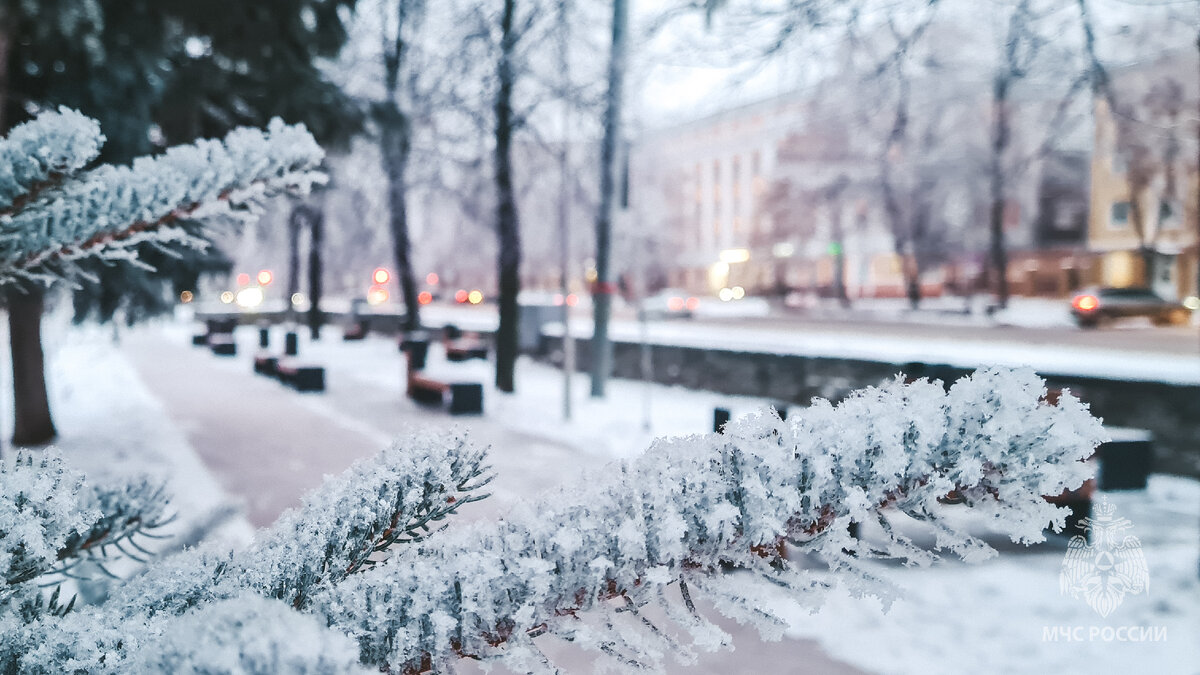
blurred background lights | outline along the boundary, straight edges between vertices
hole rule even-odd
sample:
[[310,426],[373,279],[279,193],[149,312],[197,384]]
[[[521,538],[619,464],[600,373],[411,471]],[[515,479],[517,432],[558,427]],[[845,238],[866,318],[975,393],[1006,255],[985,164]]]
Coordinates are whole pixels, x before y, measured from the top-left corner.
[[250,278],[249,274],[245,273],[239,273],[236,278],[237,284],[240,286],[247,286],[250,282]]
[[256,278],[259,284],[265,286],[271,283],[273,279],[273,275],[271,271],[266,269],[262,269],[264,270],[259,271]]
[[388,291],[384,288],[380,286],[372,286],[368,292],[367,296],[367,300],[370,305],[378,305],[387,301],[389,297]]
[[190,303],[195,298],[192,292],[188,290],[185,290],[180,293],[180,301],[183,303]]
[[252,286],[241,289],[237,292],[235,300],[240,307],[247,309],[255,308],[262,304],[264,298],[264,294],[262,288],[257,286]]
[[302,292],[295,292],[291,297],[291,304],[296,307],[304,306],[307,302],[307,298]]
[[426,277],[426,283],[429,285],[438,285],[440,280],[438,274],[430,272]]
[[468,295],[467,299],[470,304],[480,304],[483,299],[483,293],[479,290],[472,290]]
[[390,273],[386,268],[379,267],[374,270],[372,277],[374,283],[380,285],[386,284],[390,279]]
[[235,298],[234,293],[230,291],[224,291],[219,296],[222,303],[229,304],[233,302]]
[[431,293],[427,291],[423,291],[418,294],[418,304],[422,305],[426,305],[432,303],[433,297]]

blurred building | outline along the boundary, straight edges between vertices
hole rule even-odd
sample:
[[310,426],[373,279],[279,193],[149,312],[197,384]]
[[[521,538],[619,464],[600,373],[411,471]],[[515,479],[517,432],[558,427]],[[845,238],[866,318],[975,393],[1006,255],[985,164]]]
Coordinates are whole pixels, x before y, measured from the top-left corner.
[[[738,107],[698,120],[645,134],[631,149],[632,221],[626,229],[652,234],[658,242],[656,258],[662,283],[698,293],[711,293],[736,285],[756,295],[804,294],[827,297],[904,297],[907,277],[914,278],[924,297],[984,290],[989,208],[985,174],[989,110],[986,96],[952,101],[955,111],[939,113],[947,135],[934,153],[915,147],[910,157],[895,157],[889,181],[895,197],[889,205],[884,198],[879,128],[866,129],[838,109],[836,99],[798,92]],[[1004,208],[1004,228],[1010,256],[1009,281],[1015,294],[1064,295],[1088,278],[1087,233],[1087,151],[1078,147],[1029,162],[1029,170],[1009,179],[1010,202]],[[1019,100],[1019,115],[1035,120],[1057,101]],[[1082,140],[1070,138],[1074,147],[1091,143],[1086,124],[1080,126]],[[1035,149],[1021,147],[1015,153],[1033,155]],[[1038,134],[1028,133],[1023,140],[1031,142]]]
[[1197,140],[1193,126],[1198,106],[1195,51],[1165,53],[1158,59],[1112,72],[1112,101],[1117,107],[1116,115],[1103,95],[1095,101],[1094,116],[1095,151],[1091,160],[1091,192],[1087,239],[1088,249],[1098,255],[1097,283],[1110,286],[1149,286],[1168,298],[1197,295]]

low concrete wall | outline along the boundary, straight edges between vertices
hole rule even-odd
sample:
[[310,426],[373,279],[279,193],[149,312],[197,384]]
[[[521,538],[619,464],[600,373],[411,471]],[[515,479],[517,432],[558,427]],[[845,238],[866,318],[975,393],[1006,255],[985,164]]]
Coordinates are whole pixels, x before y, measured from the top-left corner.
[[[651,346],[652,382],[730,394],[760,397],[804,405],[814,397],[838,400],[854,389],[875,385],[900,373],[952,381],[972,371],[938,364],[902,364],[861,360],[811,357],[657,345]],[[1076,377],[1042,373],[1050,388],[1066,388],[1091,405],[1091,410],[1108,425],[1146,429],[1154,433],[1156,453],[1154,471],[1200,477],[1200,387]],[[614,341],[614,377],[642,379],[642,344]],[[543,360],[561,363],[561,337],[544,336]],[[577,368],[585,372],[591,367],[590,340],[576,339]]]

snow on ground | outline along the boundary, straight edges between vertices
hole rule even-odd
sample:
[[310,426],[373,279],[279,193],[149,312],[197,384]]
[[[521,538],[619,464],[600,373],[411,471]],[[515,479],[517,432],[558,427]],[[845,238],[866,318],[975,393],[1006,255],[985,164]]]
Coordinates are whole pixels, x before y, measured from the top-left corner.
[[[1005,544],[999,557],[975,566],[949,562],[924,570],[880,565],[879,574],[900,588],[903,594],[885,614],[877,601],[835,592],[815,616],[782,599],[777,608],[789,618],[789,635],[817,640],[830,656],[870,673],[917,673],[981,670],[985,672],[1195,672],[1200,658],[1200,582],[1197,578],[1200,546],[1200,482],[1155,475],[1148,490],[1106,495],[1131,522],[1149,567],[1149,592],[1130,596],[1106,619],[1094,613],[1082,600],[1059,595],[1058,577],[1066,547],[1062,536],[1030,549]],[[107,341],[107,333],[91,330],[49,340],[51,385],[66,452],[96,471],[140,468],[173,474],[181,511],[196,513],[224,500],[182,436]],[[709,432],[714,406],[730,407],[736,416],[770,403],[766,400],[691,391],[625,380],[612,380],[606,399],[590,399],[586,375],[572,377],[574,415],[570,422],[562,420],[562,373],[549,366],[522,358],[518,365],[517,394],[503,394],[491,387],[491,364],[474,363],[461,372],[485,383],[485,415],[445,420],[469,428],[474,423],[504,427],[523,438],[543,438],[575,448],[588,463],[632,456],[646,447],[653,436]],[[370,337],[362,342],[343,343],[334,327],[319,344],[302,340],[302,353],[325,365],[335,386],[325,395],[300,395],[279,387],[281,395],[299,397],[309,407],[376,438],[379,428],[338,410],[340,383],[375,382],[386,395],[400,396],[403,366],[393,338]],[[531,463],[526,484],[557,484],[579,467]],[[253,349],[254,330],[242,328],[237,336],[242,350],[236,360],[213,359],[214,366],[250,374],[246,360]],[[1105,628],[1146,627],[1166,641],[1105,641]],[[191,327],[176,324],[161,333],[166,340],[187,341]],[[1048,639],[1055,627],[1071,630],[1083,640]]]
[[[916,673],[981,670],[985,672],[1186,672],[1200,662],[1200,572],[1200,481],[1155,475],[1148,490],[1106,495],[1133,524],[1132,534],[1140,538],[1150,570],[1149,593],[1126,597],[1124,604],[1104,620],[1082,601],[1058,594],[1058,577],[1066,547],[1066,537],[1052,537],[1049,543],[1028,549],[997,541],[1001,556],[977,566],[951,562],[924,571],[882,566],[880,573],[903,590],[903,595],[885,615],[878,601],[835,593],[820,612],[811,616],[794,603],[782,608],[791,621],[790,636],[817,639],[830,656],[872,673]],[[735,416],[769,405],[768,400],[726,396],[625,380],[611,380],[608,398],[598,400],[587,397],[588,379],[584,374],[572,377],[574,416],[568,423],[562,419],[562,372],[547,365],[523,359],[519,363],[516,395],[503,395],[490,388],[485,394],[486,417],[527,433],[544,435],[587,451],[622,458],[641,451],[654,435],[683,435],[710,430],[713,406],[731,407]],[[1165,629],[1167,642],[1104,642],[1102,632],[1095,642],[1044,641],[1043,627],[1082,626],[1085,637],[1094,628],[1136,626]],[[322,349],[331,371],[350,365],[343,362],[356,349],[373,347],[366,345]],[[490,363],[469,366],[486,383],[490,381]],[[644,426],[649,409],[650,430]]]
[[[950,561],[923,571],[883,565],[878,572],[901,589],[902,595],[886,614],[877,600],[852,598],[837,591],[817,614],[810,616],[795,603],[782,603],[779,609],[789,617],[791,637],[816,639],[831,656],[868,672],[919,673],[976,670],[987,672],[1190,672],[1200,660],[1200,644],[1193,637],[1200,632],[1200,481],[1155,475],[1148,490],[1107,494],[1122,516],[1129,518],[1144,550],[1150,573],[1149,593],[1126,596],[1124,604],[1105,620],[1082,601],[1059,594],[1058,577],[1066,549],[1066,537],[1054,536],[1048,543],[1028,549],[997,541],[1000,557],[974,566]],[[606,399],[590,399],[586,375],[572,376],[573,420],[562,420],[562,373],[553,367],[526,359],[518,361],[517,394],[502,394],[491,387],[491,363],[444,364],[435,345],[430,368],[485,383],[485,421],[575,447],[589,458],[624,458],[641,451],[653,436],[703,433],[711,429],[713,407],[730,407],[737,416],[770,404],[766,399],[734,397],[624,380],[612,380]],[[342,343],[335,328],[328,340],[302,346],[302,353],[317,355],[333,377],[372,378],[398,386],[401,368],[393,339],[372,337],[360,343]],[[1166,642],[1116,641],[1116,627],[1164,628]],[[1043,631],[1078,626],[1083,642],[1048,639]],[[547,484],[561,482],[573,467],[543,466]],[[463,417],[455,421],[469,428],[473,418]]]
[[[69,327],[67,317],[60,313],[47,316],[43,328],[49,395],[58,437],[54,444],[74,467],[84,472],[90,482],[96,483],[138,474],[165,481],[171,500],[170,511],[178,516],[164,531],[179,536],[205,536],[239,546],[250,541],[253,531],[207,470],[181,433],[169,420],[157,399],[146,389],[113,342],[111,327]],[[11,371],[8,350],[3,350],[0,365],[0,391],[4,397],[11,396]],[[0,431],[5,439],[11,436],[11,408],[5,407]],[[1,340],[8,341],[6,329]]]
[[[789,636],[817,639],[831,656],[870,672],[923,674],[932,672],[1059,673],[1196,673],[1200,667],[1200,564],[1200,482],[1169,476],[1153,476],[1148,490],[1104,494],[1117,508],[1116,514],[1133,521],[1129,533],[1139,538],[1149,570],[1148,592],[1129,596],[1106,618],[1093,611],[1084,601],[1060,594],[1059,575],[1065,555],[1065,538],[1055,537],[1048,543],[1025,551],[1006,546],[998,558],[976,565],[949,562],[930,569],[882,568],[882,576],[900,588],[901,595],[886,614],[875,599],[856,599],[841,591],[832,595],[823,609],[812,615],[793,604],[780,603],[790,622]],[[1062,629],[1069,629],[1072,639],[1063,638]],[[1162,641],[1136,640],[1161,637]]]

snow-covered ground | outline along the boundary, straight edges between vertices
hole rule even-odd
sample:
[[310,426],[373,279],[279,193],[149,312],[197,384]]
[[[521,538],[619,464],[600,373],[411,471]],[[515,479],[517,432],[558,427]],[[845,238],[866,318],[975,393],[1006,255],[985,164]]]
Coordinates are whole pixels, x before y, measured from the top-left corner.
[[[1147,491],[1104,494],[1133,525],[1132,535],[1139,537],[1150,572],[1149,592],[1127,596],[1124,603],[1105,620],[1083,601],[1060,595],[1058,586],[1067,540],[1062,536],[1029,550],[997,541],[1004,553],[989,562],[971,565],[951,561],[928,570],[882,566],[879,573],[901,589],[902,595],[886,614],[877,600],[853,598],[837,592],[815,616],[793,603],[780,609],[789,616],[791,636],[817,639],[831,656],[866,671],[881,673],[924,673],[962,670],[1003,673],[1044,672],[1126,673],[1131,672],[1200,672],[1200,528],[1200,481],[1155,475]],[[549,436],[590,453],[603,452],[616,459],[641,451],[654,435],[684,435],[709,431],[714,406],[729,406],[736,416],[770,405],[768,400],[728,396],[624,380],[612,380],[606,399],[587,398],[588,379],[582,375],[572,377],[574,412],[571,422],[562,420],[562,372],[540,363],[523,359],[519,364],[516,396],[488,390],[486,417],[524,432]],[[1120,642],[1115,639],[1116,627],[1165,628],[1166,642]],[[1083,626],[1084,643],[1043,640],[1043,628]],[[333,370],[340,367],[339,354],[350,354],[355,347],[322,345],[322,356]],[[489,382],[490,369],[476,365],[482,382]],[[1104,626],[1114,628],[1113,642],[1104,641]],[[1101,630],[1093,643],[1088,637],[1094,627]]]
[[[1199,672],[1200,648],[1200,482],[1156,475],[1146,491],[1107,494],[1140,540],[1150,574],[1147,592],[1130,596],[1105,619],[1083,601],[1059,594],[1058,577],[1067,547],[1063,537],[1029,549],[1004,544],[998,558],[976,565],[948,562],[923,570],[880,565],[879,574],[901,588],[902,595],[885,614],[877,601],[834,593],[818,613],[811,615],[794,603],[780,600],[778,609],[789,617],[791,636],[815,638],[832,657],[871,673],[920,673],[962,671],[1009,672]],[[144,469],[172,476],[181,512],[205,513],[226,500],[181,434],[108,340],[106,331],[65,331],[48,342],[51,382],[64,449],[90,471]],[[477,422],[505,428],[524,438],[541,438],[575,448],[589,463],[640,453],[652,436],[708,432],[714,406],[730,407],[737,416],[770,402],[762,399],[740,398],[621,380],[612,381],[606,399],[590,399],[586,376],[573,376],[573,420],[562,420],[562,374],[549,366],[524,359],[518,365],[517,394],[503,394],[491,388],[489,367],[477,363],[467,367],[485,383],[485,413]],[[400,396],[402,365],[393,340],[373,337],[359,343],[343,343],[334,328],[321,343],[302,343],[302,352],[325,365],[333,382],[375,382],[385,396]],[[325,394],[300,397],[309,409],[340,417],[342,424],[364,426],[361,420],[338,411],[338,387]],[[577,466],[529,464],[525,483],[558,484],[576,473]],[[254,333],[243,328],[238,334],[242,349],[236,360],[217,361],[222,368],[248,373]],[[157,339],[183,341],[190,335],[190,326],[176,325],[160,331]],[[1166,641],[1120,641],[1130,626],[1150,629],[1146,634]],[[1047,639],[1054,628],[1066,628],[1082,640]],[[804,672],[803,663],[779,663],[778,672]],[[437,418],[432,418],[469,427],[476,418]],[[380,427],[369,426],[363,433],[374,439]],[[280,387],[281,396],[301,396]]]
[[[202,536],[221,539],[236,547],[250,541],[254,532],[190,446],[182,432],[169,420],[158,400],[145,388],[113,340],[110,328],[68,327],[68,318],[60,313],[47,316],[43,330],[47,362],[47,384],[58,437],[53,445],[61,451],[70,463],[95,483],[139,474],[166,482],[168,492],[172,495],[170,512],[178,516],[165,532],[185,537]],[[11,396],[11,369],[8,350],[0,350],[0,396]],[[12,436],[11,408],[5,405],[0,420],[0,433],[4,439]],[[7,345],[7,330],[2,330],[0,338]]]

